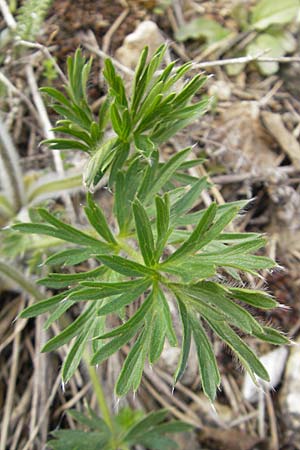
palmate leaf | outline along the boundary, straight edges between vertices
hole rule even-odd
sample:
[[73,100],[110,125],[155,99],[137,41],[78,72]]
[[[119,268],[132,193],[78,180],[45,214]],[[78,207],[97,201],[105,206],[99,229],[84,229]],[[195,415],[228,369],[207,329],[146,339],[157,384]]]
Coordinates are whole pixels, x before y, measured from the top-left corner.
[[113,244],[117,244],[112,232],[111,231],[103,212],[97,204],[93,201],[92,196],[88,193],[87,199],[88,205],[85,209],[86,214],[91,224],[97,231],[102,238],[106,241]]
[[120,373],[115,387],[116,393],[119,396],[123,396],[128,393],[131,389],[136,392],[140,384],[142,375],[150,341],[150,332],[149,328],[144,328],[141,332],[139,336],[131,349],[124,363]]
[[92,327],[89,322],[85,328],[84,328],[82,332],[76,339],[68,353],[68,354],[64,361],[62,368],[62,377],[64,382],[68,382],[74,374],[76,370],[79,365],[86,348],[87,342],[89,338],[92,331]]
[[[210,343],[201,324],[197,318],[197,312],[212,329],[233,351],[237,355],[241,362],[255,380],[255,374],[264,380],[268,380],[268,373],[253,352],[247,345],[233,330],[228,323],[232,323],[243,330],[246,316],[246,323],[249,319],[251,325],[254,326],[253,330],[248,332],[261,339],[274,344],[287,343],[287,339],[277,331],[271,329],[260,327],[253,317],[241,308],[237,310],[241,316],[239,324],[233,317],[227,316],[222,305],[219,301],[220,297],[216,298],[213,296],[208,297],[210,301],[216,300],[216,304],[220,306],[219,312],[214,312],[214,310],[202,303],[206,299],[197,295],[198,302],[193,301],[191,296],[187,294],[183,295],[176,288],[176,294],[178,301],[183,327],[183,332],[182,352],[178,368],[175,377],[175,382],[182,376],[187,360],[191,342],[191,332],[192,332],[197,351],[202,385],[204,391],[211,401],[214,401],[217,388],[220,383],[220,378],[215,359]],[[185,290],[193,292],[193,288],[187,286]]]
[[93,303],[88,305],[84,312],[73,322],[69,325],[61,332],[57,335],[52,338],[46,343],[42,349],[42,352],[47,352],[52,351],[58,348],[67,343],[74,337],[78,335],[82,331],[85,326],[92,327],[93,316],[95,313],[96,305]]
[[204,281],[187,287],[178,287],[179,290],[189,297],[196,299],[205,304],[212,305],[214,309],[220,313],[220,318],[227,317],[228,322],[234,325],[247,333],[251,334],[255,332],[259,333],[263,332],[262,328],[250,313],[229,299],[228,299],[226,290],[216,283]]
[[195,319],[195,314],[189,315],[189,320],[192,328],[193,336],[195,342],[199,364],[200,373],[203,391],[212,401],[215,399],[216,392],[216,388],[220,385],[221,380],[214,353],[210,342],[200,322]]
[[123,275],[135,277],[148,276],[155,275],[156,273],[154,270],[141,264],[125,258],[118,256],[102,255],[98,255],[98,259],[104,264],[111,269]]
[[[149,148],[152,152],[155,147],[154,143],[162,142],[172,136],[179,130],[204,113],[209,105],[208,98],[192,103],[193,98],[205,83],[206,77],[198,74],[185,84],[181,92],[169,91],[179,79],[184,77],[185,73],[192,68],[190,63],[178,68],[171,62],[161,73],[157,73],[167,49],[166,45],[161,45],[147,63],[148,48],[144,50],[135,73],[131,99],[126,94],[124,83],[110,59],[105,60],[103,73],[109,88],[109,92],[99,111],[98,120],[94,117],[88,102],[87,89],[87,81],[91,68],[92,60],[87,60],[78,49],[73,57],[69,57],[67,62],[68,70],[68,82],[65,87],[66,95],[51,87],[42,88],[43,92],[55,101],[52,107],[62,117],[53,130],[67,135],[68,137],[59,137],[44,141],[51,149],[66,150],[80,150],[90,155],[90,160],[85,175],[85,182],[88,188],[93,188],[103,176],[105,172],[110,171],[110,185],[115,181],[118,171],[125,165],[131,143],[136,143],[136,153],[149,157]],[[111,146],[109,140],[104,140],[105,130],[111,125],[121,143],[126,146],[127,153],[118,146]],[[110,150],[104,161],[102,147]],[[146,142],[148,150],[144,151]]]
[[154,299],[154,294],[151,292],[141,306],[131,318],[126,322],[112,331],[110,331],[94,339],[100,338],[98,339],[104,339],[120,335],[134,328],[137,330],[143,326],[145,322],[145,316],[148,311],[152,307]]
[[88,415],[81,413],[76,410],[71,410],[66,412],[76,421],[90,431],[70,430],[60,430],[51,433],[55,439],[50,440],[47,445],[55,450],[65,449],[65,450],[86,448],[90,450],[102,449],[111,450],[116,450],[123,447],[130,448],[136,445],[144,445],[151,449],[173,449],[177,448],[177,444],[169,438],[165,437],[165,433],[178,433],[190,431],[192,428],[189,424],[176,420],[170,421],[166,421],[168,410],[161,410],[152,412],[146,415],[141,411],[124,408],[117,414],[112,417],[113,423],[113,431],[110,430],[104,420],[99,417],[93,410],[89,409]]
[[159,312],[161,313],[159,317],[159,320],[165,322],[165,334],[171,346],[175,347],[178,345],[176,333],[173,325],[172,316],[168,302],[163,291],[163,290],[158,287],[157,296],[158,294],[159,306]]
[[255,374],[262,379],[269,382],[269,377],[268,373],[262,364],[250,348],[233,330],[226,322],[219,322],[212,320],[208,320],[206,319],[211,327],[215,332],[233,351],[239,358],[255,381]]
[[103,446],[108,442],[107,435],[102,433],[96,432],[87,432],[76,430],[60,430],[50,433],[55,439],[50,440],[47,444],[51,449],[56,450],[76,450],[81,448],[85,448],[87,450],[98,450],[99,446]]
[[143,256],[144,261],[147,266],[152,266],[155,261],[155,256],[154,239],[153,235],[150,221],[143,206],[137,198],[133,203],[133,211],[137,233],[139,243],[141,252]]
[[[225,233],[224,228],[238,213],[237,204],[220,210],[214,203],[202,213],[198,223],[190,234],[170,227],[170,201],[174,201],[174,210],[186,214],[193,205],[193,201],[182,202],[186,194],[180,188],[152,199],[147,208],[136,198],[138,183],[130,192],[124,191],[124,195],[135,199],[130,203],[132,221],[127,221],[130,237],[134,231],[145,264],[133,259],[130,250],[127,257],[114,254],[122,248],[122,240],[112,232],[103,212],[89,194],[86,210],[91,225],[106,242],[99,241],[82,232],[74,232],[72,227],[63,223],[43,210],[38,210],[41,217],[48,222],[50,228],[66,234],[67,239],[80,243],[82,239],[86,245],[97,250],[107,244],[107,253],[94,255],[102,265],[90,271],[72,274],[51,274],[39,283],[53,287],[76,286],[64,294],[59,294],[30,307],[23,313],[23,317],[31,317],[48,310],[52,311],[47,322],[48,327],[76,302],[88,302],[86,309],[76,320],[46,344],[44,351],[53,350],[75,338],[64,364],[62,373],[64,380],[69,379],[77,368],[88,340],[87,336],[92,337],[94,353],[91,360],[92,364],[99,364],[127,344],[132,346],[121,371],[116,386],[116,394],[121,395],[138,388],[146,359],[153,365],[160,357],[166,338],[173,345],[177,345],[177,338],[173,325],[173,320],[164,291],[168,289],[178,305],[183,327],[182,351],[175,377],[175,382],[182,378],[188,359],[192,337],[195,341],[199,362],[199,369],[204,392],[213,402],[220,380],[211,345],[201,323],[201,319],[211,327],[214,332],[230,346],[250,373],[266,378],[266,374],[254,354],[233,330],[232,326],[269,343],[280,345],[289,341],[282,334],[270,328],[261,326],[256,320],[239,302],[264,309],[276,307],[278,303],[267,293],[248,289],[226,287],[206,279],[217,274],[218,267],[232,266],[244,271],[255,270],[273,266],[273,262],[267,258],[251,254],[265,244],[265,240],[255,233]],[[104,321],[99,329],[100,333],[95,332],[94,321],[109,314],[121,314],[126,306],[142,297],[146,297],[131,317],[115,329],[104,331]],[[79,255],[76,249],[70,249],[52,256],[47,262],[66,262],[70,257],[75,263]],[[161,174],[167,174],[152,191],[160,189],[173,175],[178,165],[178,158],[171,162]],[[164,256],[167,240],[171,239],[176,234],[181,242],[169,257]],[[133,161],[129,168],[132,174],[139,173],[138,161]],[[196,192],[200,193],[205,182],[201,180],[194,184]],[[45,224],[27,224],[32,229]],[[85,258],[91,256],[91,250],[85,249]],[[158,165],[152,169],[157,173]],[[140,186],[145,181],[140,178]],[[158,263],[159,258],[166,260]],[[191,197],[197,200],[193,192]]]
[[[86,60],[79,51],[68,62],[68,83],[65,96],[52,88],[44,91],[56,101],[53,107],[64,118],[58,122],[56,130],[68,136],[49,142],[52,147],[76,148],[85,151],[89,158],[84,176],[85,185],[92,190],[104,175],[108,174],[108,186],[114,198],[112,213],[99,205],[89,193],[85,210],[88,224],[82,229],[65,223],[40,207],[33,223],[15,224],[15,229],[29,233],[44,234],[69,243],[69,247],[50,256],[45,262],[53,271],[39,282],[49,287],[67,290],[28,307],[21,315],[29,318],[48,311],[47,327],[74,305],[82,303],[83,309],[65,329],[48,341],[42,351],[55,350],[66,343],[71,345],[63,367],[63,380],[69,379],[77,368],[86,346],[91,343],[93,365],[102,362],[126,345],[128,352],[114,389],[119,396],[138,389],[146,362],[155,363],[160,356],[167,338],[171,346],[179,345],[174,325],[174,315],[179,314],[182,325],[181,354],[174,377],[177,382],[184,373],[193,339],[198,357],[200,377],[204,392],[213,402],[220,379],[212,344],[207,333],[207,328],[227,344],[252,375],[267,379],[267,373],[251,349],[237,333],[241,332],[274,345],[287,344],[287,338],[279,332],[258,322],[246,306],[268,310],[277,306],[277,302],[265,292],[244,288],[238,284],[233,288],[223,282],[226,272],[240,284],[246,271],[255,275],[276,265],[271,259],[255,254],[266,242],[259,234],[229,232],[227,228],[248,203],[243,200],[201,209],[201,193],[210,187],[207,179],[190,176],[186,170],[202,163],[201,157],[188,161],[191,147],[176,152],[165,162],[161,161],[157,144],[167,140],[183,127],[205,112],[209,103],[208,99],[195,97],[205,81],[204,77],[195,75],[178,90],[177,83],[191,68],[190,62],[178,68],[174,62],[157,73],[167,47],[162,46],[148,59],[148,49],[143,51],[134,77],[132,95],[128,95],[123,81],[110,60],[105,61],[104,73],[109,89],[96,119],[89,106],[86,88],[91,62]],[[151,447],[161,449],[172,444],[150,425],[150,434],[145,430],[136,442]],[[86,268],[92,257],[95,263],[92,270],[83,271],[82,266],[66,274],[55,273],[59,265],[72,266],[83,263]],[[105,319],[112,313],[114,322]]]
[[170,202],[168,194],[165,194],[163,198],[157,196],[155,197],[156,211],[156,225],[157,237],[155,247],[155,260],[157,263],[162,253],[168,238],[171,233],[171,229],[169,227],[170,223]]
[[179,167],[182,162],[186,159],[188,155],[191,151],[191,146],[179,152],[174,154],[165,165],[162,166],[156,175],[156,179],[153,185],[148,192],[144,199],[146,203],[151,197],[160,192],[163,187],[170,179]]
[[60,251],[52,255],[47,258],[44,264],[47,265],[53,265],[74,266],[86,260],[91,257],[94,257],[96,253],[92,248],[80,248],[72,248]]
[[[25,318],[30,318],[35,317],[46,312],[50,311],[54,307],[61,303],[60,302],[65,300],[68,294],[68,293],[64,292],[59,294],[58,294],[44,300],[39,301],[36,303],[28,307],[24,310],[21,312],[20,317]],[[72,289],[68,291],[69,293],[74,292],[75,288],[73,291]]]
[[83,280],[87,281],[88,279],[92,279],[100,276],[105,274],[107,268],[101,266],[94,269],[80,273],[70,274],[61,274],[51,273],[46,277],[39,280],[38,284],[47,286],[48,287],[57,289],[58,288],[66,287],[70,287],[70,285],[76,284]]
[[182,345],[181,355],[179,360],[177,369],[174,375],[174,383],[181,379],[185,371],[190,351],[191,343],[191,327],[188,315],[187,309],[184,302],[182,302],[178,297],[178,303],[181,320],[183,328]]
[[40,208],[37,211],[42,219],[46,221],[50,225],[39,223],[40,224],[28,223],[19,223],[13,226],[13,229],[32,234],[43,234],[67,241],[76,244],[90,247],[99,252],[105,252],[109,251],[111,247],[106,244],[67,224],[59,220],[44,209]]

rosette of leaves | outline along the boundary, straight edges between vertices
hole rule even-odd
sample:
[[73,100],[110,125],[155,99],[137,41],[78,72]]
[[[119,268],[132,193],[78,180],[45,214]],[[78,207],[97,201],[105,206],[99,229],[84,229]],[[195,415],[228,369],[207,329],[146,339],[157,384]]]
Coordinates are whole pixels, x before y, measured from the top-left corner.
[[[246,334],[273,344],[286,344],[289,340],[276,330],[260,324],[248,310],[247,306],[264,309],[277,307],[277,302],[266,292],[231,286],[223,281],[226,271],[239,282],[245,272],[256,276],[260,270],[273,268],[275,264],[270,258],[253,254],[266,243],[259,234],[226,232],[226,228],[234,219],[246,202],[235,202],[219,206],[213,203],[206,209],[194,210],[203,189],[208,187],[207,179],[188,176],[185,169],[200,164],[198,160],[187,160],[191,149],[187,148],[175,154],[164,164],[159,161],[158,151],[154,150],[146,160],[137,155],[130,160],[127,166],[115,173],[113,214],[114,222],[111,227],[102,208],[88,194],[85,212],[92,230],[83,231],[64,223],[43,209],[38,209],[40,222],[16,224],[14,228],[24,232],[48,235],[71,243],[70,247],[49,257],[45,264],[54,265],[72,265],[93,258],[98,265],[89,271],[72,274],[51,273],[39,283],[55,289],[67,289],[27,308],[21,315],[28,318],[50,311],[46,326],[48,326],[74,305],[81,302],[83,306],[81,314],[66,328],[47,342],[42,351],[52,351],[67,343],[72,343],[62,369],[63,381],[68,381],[76,369],[87,345],[91,342],[91,364],[100,364],[125,345],[131,345],[116,384],[116,394],[120,396],[138,389],[146,362],[153,364],[160,358],[166,338],[173,347],[179,345],[169,303],[173,302],[181,319],[183,336],[181,344],[182,352],[174,378],[174,384],[183,375],[187,363],[192,339],[196,346],[203,392],[213,401],[220,382],[220,376],[210,337],[212,332],[228,345],[254,379],[260,378],[268,381],[268,373],[242,336]],[[112,314],[120,319],[119,326],[111,328],[109,319]]]
[[104,420],[98,417],[95,412],[89,409],[87,416],[75,410],[68,411],[68,413],[76,422],[91,431],[73,430],[59,430],[51,433],[54,438],[48,442],[48,446],[54,450],[72,450],[76,449],[97,450],[100,448],[103,450],[129,450],[135,445],[143,445],[149,449],[158,450],[172,450],[178,447],[176,443],[170,438],[165,436],[166,433],[178,433],[191,430],[191,426],[180,421],[165,422],[167,414],[166,410],[149,413],[145,417],[141,411],[134,411],[128,408],[123,408],[113,419],[112,430],[108,427]]
[[[207,110],[209,99],[203,98],[199,101],[190,103],[207,78],[198,74],[185,83],[179,91],[177,85],[191,68],[193,63],[187,63],[177,68],[174,61],[159,72],[166,49],[166,45],[161,45],[147,63],[148,51],[147,46],[142,53],[132,82],[131,95],[127,95],[123,80],[117,73],[110,59],[106,59],[103,74],[108,86],[108,93],[99,110],[96,118],[89,105],[87,93],[87,84],[93,60],[87,61],[78,48],[74,57],[69,57],[67,62],[68,70],[68,84],[65,88],[65,95],[53,87],[47,87],[40,89],[54,100],[52,107],[63,119],[59,119],[54,130],[68,136],[44,141],[52,150],[77,150],[85,152],[89,158],[83,181],[91,191],[105,173],[110,173],[109,184],[113,184],[115,175],[122,167],[128,158],[137,154],[147,158],[158,144],[164,142],[203,114]],[[107,137],[108,130],[114,134]]]

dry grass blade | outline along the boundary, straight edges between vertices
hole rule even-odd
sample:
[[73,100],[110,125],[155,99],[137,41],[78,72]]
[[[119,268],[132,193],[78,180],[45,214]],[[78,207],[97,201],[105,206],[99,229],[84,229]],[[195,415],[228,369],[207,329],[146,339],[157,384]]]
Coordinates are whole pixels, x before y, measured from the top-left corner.
[[[18,366],[20,355],[20,341],[21,337],[19,331],[16,335],[14,339],[13,346],[10,372],[9,377],[7,382],[8,386],[2,422],[1,427],[0,449],[5,450],[7,447],[7,442],[9,434],[10,420],[12,410],[14,402],[15,395],[16,383],[18,375]],[[23,298],[20,303],[19,312],[24,308],[25,302]],[[14,326],[17,327],[17,324]]]

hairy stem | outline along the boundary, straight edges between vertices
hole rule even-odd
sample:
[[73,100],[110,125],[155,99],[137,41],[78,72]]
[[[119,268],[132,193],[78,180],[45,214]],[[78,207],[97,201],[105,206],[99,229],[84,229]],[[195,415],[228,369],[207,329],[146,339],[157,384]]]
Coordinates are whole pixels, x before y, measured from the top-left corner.
[[97,373],[95,367],[90,365],[88,355],[85,355],[85,358],[88,369],[89,374],[96,396],[98,403],[99,408],[102,414],[104,420],[113,434],[114,431],[113,422],[111,416],[105,397],[104,392]]

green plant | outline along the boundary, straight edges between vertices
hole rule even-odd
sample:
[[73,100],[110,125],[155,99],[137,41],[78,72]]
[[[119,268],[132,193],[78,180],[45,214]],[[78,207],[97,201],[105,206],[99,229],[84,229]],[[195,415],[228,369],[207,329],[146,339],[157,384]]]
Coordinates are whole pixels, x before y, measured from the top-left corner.
[[[243,32],[252,32],[254,36],[253,40],[246,46],[245,51],[239,52],[237,56],[258,55],[264,52],[268,52],[266,56],[275,58],[283,56],[287,53],[293,52],[296,48],[296,41],[290,32],[286,29],[286,25],[293,23],[299,14],[300,10],[300,5],[298,0],[275,1],[273,0],[258,0],[254,6],[248,12],[245,8],[244,2],[237,3],[233,9],[232,15]],[[180,41],[184,41],[188,39],[204,39],[208,45],[221,41],[230,35],[230,30],[221,26],[219,23],[214,20],[201,17],[192,20],[190,23],[182,25],[176,34],[176,39]],[[263,62],[257,61],[256,64],[260,72],[264,75],[268,75],[276,73],[279,69],[279,63],[275,61],[273,62]],[[236,75],[242,71],[246,64],[231,64],[225,67],[229,75]]]
[[177,433],[190,430],[191,426],[179,421],[164,422],[167,415],[167,410],[162,410],[145,415],[140,411],[134,411],[129,408],[123,408],[113,419],[113,429],[109,428],[103,419],[98,417],[95,412],[89,409],[87,416],[75,410],[68,411],[68,414],[80,424],[92,431],[68,430],[63,430],[55,431],[51,433],[55,439],[49,441],[48,446],[54,450],[71,450],[83,448],[89,450],[97,450],[101,447],[102,450],[129,450],[134,445],[143,445],[149,449],[158,450],[171,450],[177,448],[177,444],[171,439],[165,436],[166,433]]
[[47,59],[43,61],[43,69],[44,69],[42,74],[46,79],[46,80],[51,82],[52,81],[58,78],[58,73],[55,66],[55,60],[54,58],[52,59]]
[[[9,9],[10,13],[16,15],[16,20],[12,15],[7,23],[8,27],[3,29],[0,34],[0,49],[6,48],[8,44],[15,40],[18,48],[18,53],[20,53],[19,40],[34,41],[41,31],[45,18],[54,0],[24,0],[18,9],[16,0],[14,0],[9,2]],[[2,64],[3,57],[1,54],[0,59]]]
[[[258,35],[246,48],[246,55],[255,55],[268,50],[267,56],[276,58],[283,56],[287,53],[295,51],[296,47],[296,42],[293,36],[284,26],[293,23],[300,11],[300,2],[297,0],[288,0],[284,2],[274,2],[270,0],[260,0],[252,9],[249,21],[248,29],[257,31]],[[279,69],[279,62],[271,62],[267,63],[257,61],[257,65],[261,73],[265,75],[270,75],[276,73]]]
[[18,37],[24,40],[34,40],[40,31],[41,27],[43,24],[46,15],[53,2],[52,0],[24,0],[22,6],[18,9],[17,14],[17,24],[16,33]]
[[[52,238],[38,236],[34,238],[16,233],[10,228],[10,224],[20,220],[20,217],[28,217],[34,219],[35,216],[32,207],[38,204],[44,204],[48,200],[60,196],[62,192],[74,192],[81,188],[81,176],[71,172],[71,171],[62,177],[53,172],[49,172],[46,174],[41,171],[33,172],[29,175],[24,175],[20,165],[18,155],[9,133],[0,117],[0,172],[1,176],[0,199],[0,225],[5,227],[0,232],[0,242],[1,256],[10,259],[8,266],[11,266],[11,260],[27,253],[36,258],[49,248],[61,245],[61,242]],[[31,268],[34,269],[34,264],[31,264]],[[8,271],[6,277],[11,273]],[[5,264],[4,259],[1,263]]]
[[[45,264],[71,266],[93,258],[97,264],[92,270],[72,274],[52,273],[38,283],[54,289],[67,289],[27,308],[20,316],[29,318],[50,311],[46,326],[50,325],[75,304],[82,302],[84,306],[81,314],[60,333],[49,340],[42,351],[52,351],[67,343],[72,343],[62,369],[62,380],[68,381],[76,369],[90,341],[92,352],[91,364],[99,364],[131,341],[131,348],[116,383],[116,393],[120,396],[139,387],[145,362],[154,363],[160,358],[166,338],[173,347],[178,345],[169,302],[175,303],[182,323],[182,352],[174,380],[174,384],[183,375],[188,359],[192,337],[195,341],[203,390],[213,402],[220,382],[220,376],[208,332],[212,331],[230,347],[253,378],[269,379],[266,370],[240,334],[247,334],[272,344],[284,344],[290,341],[278,331],[259,323],[244,305],[264,309],[276,307],[277,303],[267,292],[232,286],[224,280],[225,273],[241,287],[245,272],[256,276],[259,270],[273,268],[276,264],[270,258],[252,254],[266,243],[258,233],[225,232],[226,226],[232,222],[246,202],[236,202],[218,206],[214,202],[206,209],[193,211],[201,193],[208,185],[206,178],[198,179],[187,174],[186,169],[202,163],[197,159],[188,160],[192,148],[187,148],[172,155],[167,162],[160,162],[158,145],[164,142],[206,110],[209,99],[191,102],[206,79],[197,74],[178,91],[173,86],[190,69],[190,63],[178,68],[172,63],[158,72],[165,49],[162,45],[146,64],[147,48],[143,51],[135,75],[131,96],[127,97],[121,77],[117,75],[110,60],[106,60],[104,74],[110,91],[95,120],[88,105],[86,82],[92,61],[86,62],[79,50],[68,62],[69,84],[66,88],[68,98],[52,88],[42,88],[55,99],[54,109],[65,117],[59,124],[59,130],[71,136],[48,141],[50,148],[84,150],[90,157],[85,180],[92,189],[106,172],[114,200],[111,227],[107,220],[105,212],[88,193],[85,212],[92,229],[82,231],[59,220],[44,209],[37,209],[37,222],[16,224],[13,228],[23,232],[50,236],[72,244],[69,248],[50,256]],[[121,324],[112,330],[108,318],[112,314],[120,318]],[[111,123],[115,136],[106,140],[105,129]],[[126,307],[135,304],[135,312],[130,317]]]
[[34,211],[32,207],[38,204],[44,204],[51,199],[55,199],[56,196],[60,196],[62,192],[75,192],[82,188],[81,176],[71,172],[71,171],[62,177],[51,171],[46,174],[41,171],[32,172],[30,175],[24,175],[21,168],[18,155],[10,135],[5,125],[0,118],[0,173],[1,177],[0,196],[0,226],[5,226],[0,231],[0,250],[1,254],[0,275],[2,277],[8,278],[15,284],[15,280],[10,269],[13,261],[17,264],[19,258],[26,254],[31,271],[37,274],[38,270],[37,266],[41,263],[41,258],[50,248],[54,248],[62,244],[59,240],[49,237],[21,235],[10,228],[11,224],[25,217],[34,220],[35,216]]
[[61,195],[61,191],[73,191],[81,187],[81,176],[73,173],[69,173],[62,177],[53,172],[44,173],[40,172],[32,172],[31,175],[23,175],[17,152],[10,135],[5,125],[0,118],[0,169],[1,179],[0,202],[0,224],[2,225],[15,218],[22,209],[24,215],[24,210],[29,208],[48,199]]
[[[64,118],[58,121],[55,131],[67,134],[68,138],[45,139],[44,143],[49,145],[50,149],[83,151],[90,156],[89,162],[84,176],[84,182],[91,191],[103,176],[105,172],[110,172],[109,185],[113,186],[117,174],[129,156],[132,146],[135,152],[131,156],[139,155],[144,158],[150,158],[157,145],[164,142],[205,112],[208,106],[208,99],[204,99],[196,103],[190,104],[190,100],[205,82],[205,77],[198,75],[194,76],[185,86],[182,92],[171,91],[179,80],[191,69],[191,63],[186,63],[178,69],[174,69],[175,63],[170,64],[153,82],[153,78],[161,62],[165,52],[165,47],[161,46],[155,53],[149,64],[145,67],[148,50],[143,51],[135,77],[131,99],[127,98],[123,81],[117,73],[111,61],[107,58],[103,73],[109,88],[109,93],[99,109],[98,117],[95,118],[88,103],[86,87],[92,63],[91,59],[87,62],[78,49],[74,57],[67,60],[69,84],[65,86],[66,96],[54,88],[45,87],[40,90],[49,95],[54,101],[52,108]],[[112,138],[106,139],[105,129],[111,125],[115,134]]]

